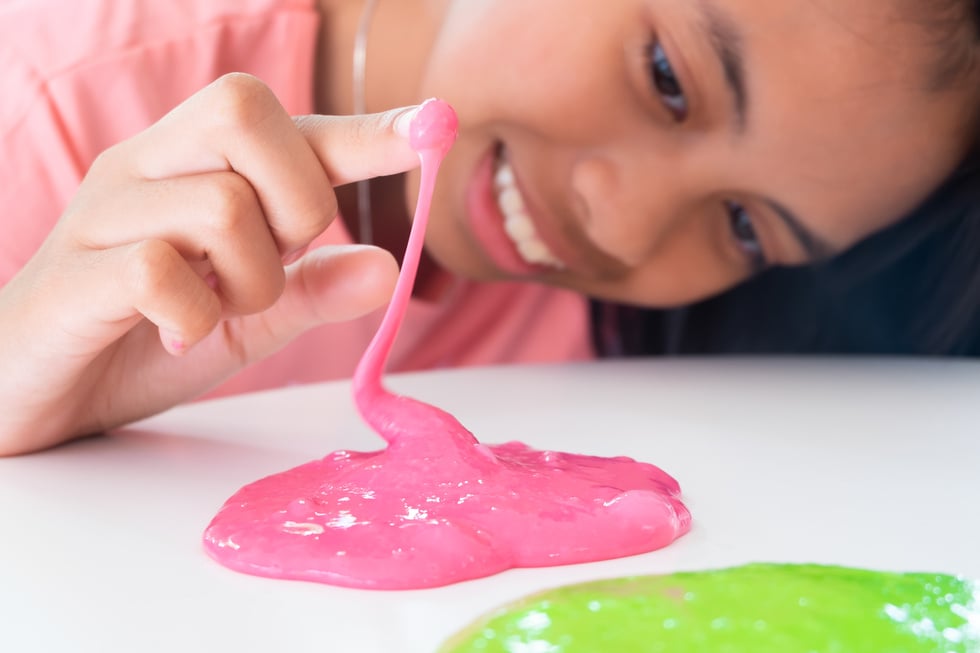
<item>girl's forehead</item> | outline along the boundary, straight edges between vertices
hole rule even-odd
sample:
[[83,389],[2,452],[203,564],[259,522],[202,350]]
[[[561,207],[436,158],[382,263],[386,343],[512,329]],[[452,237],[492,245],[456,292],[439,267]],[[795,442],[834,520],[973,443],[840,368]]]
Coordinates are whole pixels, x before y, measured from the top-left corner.
[[935,41],[929,27],[896,13],[899,0],[868,0],[856,3],[845,0],[791,0],[802,15],[784,22],[785,30],[761,29],[767,11],[778,12],[772,0],[710,0],[731,7],[733,20],[742,20],[746,27],[745,52],[758,141],[759,185],[771,187],[812,207],[809,213],[828,219],[828,226],[845,245],[853,242],[907,213],[947,176],[964,156],[978,97],[967,85],[952,85],[937,94],[933,77],[942,51],[949,43]]
[[819,2],[840,4],[854,16],[853,21],[840,23],[842,30],[849,30],[867,43],[899,58],[921,76],[920,80],[926,90],[939,91],[969,76],[978,59],[980,40],[980,3],[976,0],[878,0],[867,3],[844,3],[840,0],[819,0]]

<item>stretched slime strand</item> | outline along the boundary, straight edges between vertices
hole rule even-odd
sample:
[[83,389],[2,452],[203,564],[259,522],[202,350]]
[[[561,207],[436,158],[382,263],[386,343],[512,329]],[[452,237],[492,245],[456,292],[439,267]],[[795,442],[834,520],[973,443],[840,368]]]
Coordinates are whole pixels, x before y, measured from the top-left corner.
[[400,272],[393,295],[379,328],[360,361],[353,375],[353,393],[356,405],[363,419],[391,444],[397,436],[400,424],[411,415],[419,418],[439,409],[408,398],[392,394],[384,388],[382,376],[386,362],[410,300],[424,241],[434,187],[440,165],[456,139],[458,127],[457,117],[452,107],[442,100],[429,99],[420,106],[410,125],[410,145],[419,155],[421,163],[421,180],[414,217]]
[[393,298],[376,335],[355,371],[352,394],[363,419],[388,442],[385,449],[372,452],[337,451],[322,458],[244,486],[226,502],[203,534],[207,553],[224,565],[244,573],[375,589],[412,589],[433,587],[494,574],[513,567],[549,566],[606,559],[650,551],[665,546],[688,530],[691,516],[679,498],[678,482],[656,467],[626,457],[606,458],[535,450],[517,441],[486,447],[449,413],[428,404],[386,391],[382,382],[382,371],[412,292],[438,166],[455,139],[457,121],[453,110],[442,101],[423,103],[411,124],[410,141],[422,159],[421,181],[415,218]]

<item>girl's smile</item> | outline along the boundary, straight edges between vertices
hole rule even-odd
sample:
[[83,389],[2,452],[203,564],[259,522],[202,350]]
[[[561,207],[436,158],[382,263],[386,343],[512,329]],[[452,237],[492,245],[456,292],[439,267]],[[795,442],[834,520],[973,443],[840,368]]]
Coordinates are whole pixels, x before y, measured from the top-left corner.
[[515,277],[534,277],[560,273],[596,278],[611,274],[622,267],[591,246],[584,234],[574,234],[569,223],[561,223],[557,217],[546,212],[547,205],[536,198],[532,188],[526,189],[520,170],[508,160],[506,148],[498,143],[477,165],[467,196],[467,211],[476,245],[485,252],[492,265]]
[[466,209],[470,222],[469,226],[478,245],[482,248],[493,265],[515,276],[531,276],[539,273],[543,267],[564,267],[544,242],[518,183],[511,165],[503,159],[502,147],[492,147],[475,168],[473,177],[466,194]]
[[[460,139],[447,160],[437,192],[427,244],[429,254],[446,270],[477,279],[531,278],[611,299],[654,306],[683,304],[722,291],[767,266],[803,264],[838,253],[910,212],[959,163],[969,145],[961,136],[970,121],[968,96],[977,85],[937,83],[942,54],[928,28],[901,13],[901,0],[793,2],[782,0],[623,0],[596,13],[593,0],[419,0],[381,6],[372,39],[400,42],[402,58],[395,74],[380,66],[368,75],[368,97],[378,109],[436,95],[451,102],[461,117]],[[400,31],[398,17],[411,11],[432,17],[428,29]]]

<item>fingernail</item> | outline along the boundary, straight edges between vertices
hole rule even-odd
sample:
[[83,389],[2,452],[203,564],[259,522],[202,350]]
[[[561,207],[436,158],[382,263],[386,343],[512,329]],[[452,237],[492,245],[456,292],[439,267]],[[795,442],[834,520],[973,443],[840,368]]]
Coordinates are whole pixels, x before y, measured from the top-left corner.
[[186,343],[180,337],[166,329],[161,329],[161,339],[163,342],[166,349],[173,355],[181,355],[186,351],[187,347]]
[[410,138],[410,127],[412,122],[418,114],[422,105],[419,105],[407,110],[398,117],[394,124],[394,129],[397,134],[405,138]]

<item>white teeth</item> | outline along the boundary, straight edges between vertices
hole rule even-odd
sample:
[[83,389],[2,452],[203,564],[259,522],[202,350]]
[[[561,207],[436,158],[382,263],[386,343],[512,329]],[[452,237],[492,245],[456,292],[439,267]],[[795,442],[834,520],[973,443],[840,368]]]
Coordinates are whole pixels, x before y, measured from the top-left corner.
[[496,171],[494,181],[497,188],[513,186],[515,182],[513,171],[509,164],[498,160],[498,166]]
[[522,241],[536,240],[535,230],[533,225],[527,217],[520,214],[516,214],[512,213],[510,218],[506,219],[504,224],[505,230],[515,243]]
[[504,187],[502,190],[498,188],[498,202],[501,208],[508,214],[523,214],[525,209],[524,204],[519,192],[513,187]]
[[498,161],[498,165],[494,178],[494,185],[498,204],[504,217],[504,229],[514,244],[521,256],[526,262],[561,269],[565,267],[562,261],[556,257],[539,237],[531,220],[527,213],[523,198],[515,184],[513,171],[509,164],[503,161]]

